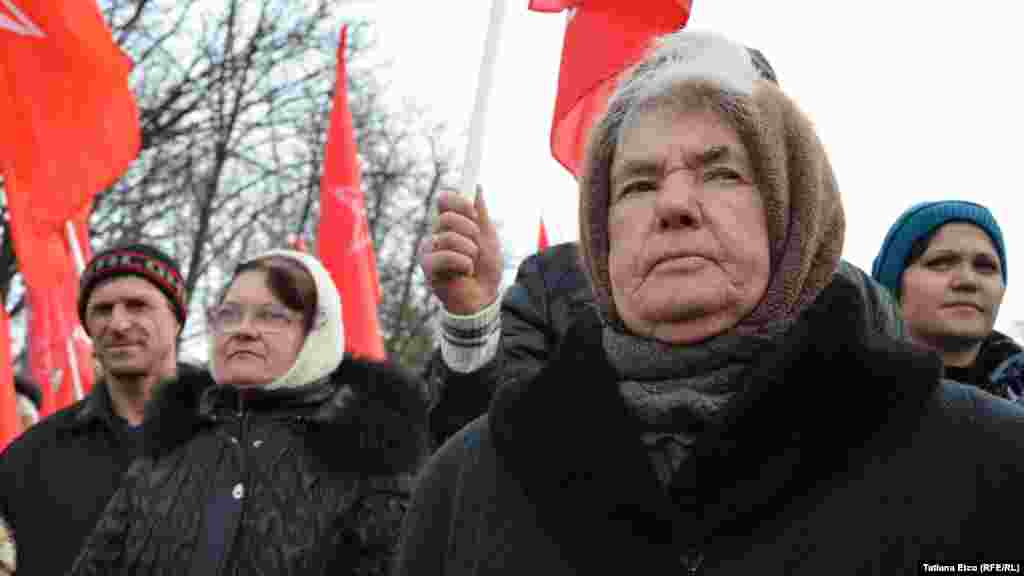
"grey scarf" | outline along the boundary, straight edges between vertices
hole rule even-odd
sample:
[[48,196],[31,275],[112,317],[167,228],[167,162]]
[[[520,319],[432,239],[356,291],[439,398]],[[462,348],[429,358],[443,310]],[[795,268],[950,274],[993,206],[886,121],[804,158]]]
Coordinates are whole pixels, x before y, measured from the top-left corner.
[[627,405],[636,417],[646,425],[643,440],[659,478],[665,486],[691,452],[695,444],[697,432],[706,425],[718,422],[726,414],[731,401],[739,394],[742,374],[765,345],[788,329],[792,321],[775,322],[755,335],[724,334],[693,346],[676,346],[624,333],[610,326],[604,328],[603,345],[610,363],[618,372],[620,378],[619,389]]

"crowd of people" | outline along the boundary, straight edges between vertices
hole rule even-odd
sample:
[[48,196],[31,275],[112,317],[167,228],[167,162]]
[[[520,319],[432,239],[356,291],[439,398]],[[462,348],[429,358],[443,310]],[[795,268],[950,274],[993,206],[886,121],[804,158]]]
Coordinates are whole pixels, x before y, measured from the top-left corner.
[[[535,253],[520,265],[514,284],[501,291],[501,242],[483,199],[441,194],[434,231],[419,248],[420,267],[443,307],[438,347],[425,374],[345,355],[340,297],[328,271],[309,253],[273,250],[239,264],[208,313],[209,365],[201,368],[177,362],[177,339],[188,315],[182,275],[174,258],[147,244],[119,245],[97,253],[81,276],[78,314],[95,347],[101,375],[88,398],[37,423],[38,398],[23,381],[26,431],[0,455],[0,574],[350,574],[445,575],[622,573],[635,569],[694,574],[893,574],[967,563],[1020,566],[1024,551],[1013,525],[1024,510],[1019,494],[1024,476],[1024,349],[993,329],[1007,285],[1007,253],[1000,225],[988,208],[960,198],[910,206],[883,238],[870,274],[842,259],[847,221],[830,160],[812,125],[781,86],[764,54],[715,34],[684,30],[658,39],[644,58],[624,74],[591,134],[579,183],[579,240]],[[399,486],[413,487],[407,503]]]

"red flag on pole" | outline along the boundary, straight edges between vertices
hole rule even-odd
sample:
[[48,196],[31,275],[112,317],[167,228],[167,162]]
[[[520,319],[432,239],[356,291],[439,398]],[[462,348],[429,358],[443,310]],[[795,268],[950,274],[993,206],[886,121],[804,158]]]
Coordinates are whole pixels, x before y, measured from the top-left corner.
[[330,273],[340,292],[342,304],[346,350],[354,355],[374,359],[384,359],[386,355],[379,327],[377,305],[380,293],[373,245],[369,233],[351,114],[348,103],[346,69],[344,55],[347,42],[347,30],[343,25],[337,59],[336,82],[320,190],[320,218],[318,234],[318,253],[325,267]]
[[551,136],[551,151],[556,160],[577,177],[591,125],[604,111],[618,74],[640,59],[653,37],[680,29],[688,22],[692,0],[646,0],[640,8],[636,1],[616,0],[531,0],[529,10],[541,12],[555,12],[571,10],[564,39]]
[[138,109],[127,80],[133,63],[115,44],[94,0],[1,0],[0,5],[0,125],[5,126],[0,141],[0,155],[9,193],[29,194],[33,200],[25,205],[26,214],[43,228],[60,233],[65,222],[83,210],[95,194],[119,178],[139,152],[140,140]]
[[94,0],[0,0],[0,126],[0,162],[18,265],[30,293],[30,366],[43,391],[43,415],[73,402],[92,386],[91,344],[78,323],[75,304],[78,274],[74,273],[90,255],[86,223],[94,195],[121,176],[138,153],[140,142],[138,108],[127,80],[133,63],[116,45]]
[[18,413],[11,354],[9,317],[4,306],[0,302],[0,450],[4,449],[20,432],[20,423]]
[[541,217],[539,229],[538,248],[538,252],[542,251],[548,248],[549,243],[543,219]]

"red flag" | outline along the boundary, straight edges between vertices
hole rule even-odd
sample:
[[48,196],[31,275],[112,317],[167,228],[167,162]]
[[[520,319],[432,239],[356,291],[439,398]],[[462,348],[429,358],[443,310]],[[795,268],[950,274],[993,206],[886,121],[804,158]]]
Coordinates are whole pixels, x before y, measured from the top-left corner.
[[346,70],[344,58],[347,32],[343,25],[337,59],[336,83],[320,191],[320,219],[318,235],[318,253],[325,267],[331,274],[340,292],[342,304],[346,350],[356,356],[378,359],[386,358],[379,326],[377,307],[379,292],[375,254],[369,233],[351,114],[348,103]]
[[688,21],[692,0],[646,0],[640,9],[635,0],[531,0],[529,10],[541,12],[554,12],[571,9],[570,20],[565,33],[551,136],[551,153],[568,171],[577,177],[591,125],[604,111],[618,74],[640,59],[652,38],[681,29]]
[[138,110],[127,79],[133,63],[116,45],[94,0],[3,0],[0,10],[0,84],[7,90],[0,90],[0,122],[5,128],[0,157],[5,159],[8,179],[34,196],[30,212],[35,220],[57,229],[83,208],[96,193],[120,177],[137,154],[140,143]]
[[94,195],[120,177],[138,153],[140,142],[138,110],[127,80],[133,64],[116,45],[94,1],[26,0],[1,0],[0,11],[0,124],[6,128],[0,135],[0,170],[3,174],[14,243],[20,269],[28,287],[31,310],[29,357],[31,368],[43,391],[43,415],[68,405],[92,387],[91,344],[81,328],[76,312],[77,278],[75,253],[71,250],[66,225],[71,221],[83,262],[90,257],[86,222]]
[[50,335],[53,329],[51,318],[51,304],[49,296],[53,291],[29,289],[27,296],[29,305],[28,338],[28,366],[34,380],[39,384],[43,399],[39,416],[44,417],[54,412],[58,405],[57,396],[63,377],[63,371],[56,367],[57,358],[54,353],[55,338]]
[[[63,248],[65,257],[63,263],[68,267],[64,272],[62,282],[52,287],[28,286],[28,299],[30,310],[28,334],[30,370],[43,391],[41,415],[45,416],[77,401],[90,391],[94,383],[93,357],[92,344],[80,323],[76,305],[79,277],[77,270],[71,266],[71,246],[69,241]],[[77,219],[73,223],[84,261],[92,257],[84,220]]]
[[545,226],[542,218],[541,217],[539,229],[538,248],[538,252],[542,251],[548,248],[549,244]]
[[9,318],[5,308],[0,304],[0,450],[4,449],[20,433],[20,421],[18,415],[11,354]]
[[0,170],[3,174],[21,270],[28,285],[55,287],[67,267],[62,243],[65,222],[86,211],[94,195],[121,176],[138,153],[140,142],[138,110],[127,80],[132,63],[114,42],[94,0],[3,0],[0,4],[0,127]]
[[77,320],[71,320],[68,315],[74,313],[74,307],[60,297],[71,292],[66,285],[57,290],[41,290],[31,291],[29,299],[30,310],[29,331],[29,368],[34,378],[40,385],[43,395],[41,416],[48,415],[81,399],[92,387],[94,378],[92,362],[92,345]]
[[529,6],[529,10],[541,12],[558,12],[575,7],[585,0],[531,0]]

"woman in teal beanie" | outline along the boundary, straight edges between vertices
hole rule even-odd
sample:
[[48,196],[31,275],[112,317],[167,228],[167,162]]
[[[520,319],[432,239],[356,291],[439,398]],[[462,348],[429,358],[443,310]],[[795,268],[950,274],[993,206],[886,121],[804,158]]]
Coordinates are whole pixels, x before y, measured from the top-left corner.
[[1007,272],[1006,251],[1001,229],[989,210],[978,204],[966,201],[950,200],[917,204],[903,213],[890,229],[872,267],[872,277],[891,291],[900,303],[907,334],[915,343],[936,351],[943,357],[947,378],[977,386],[999,396],[1020,401],[1024,392],[1024,352],[1013,340],[993,329],[1006,288]]

